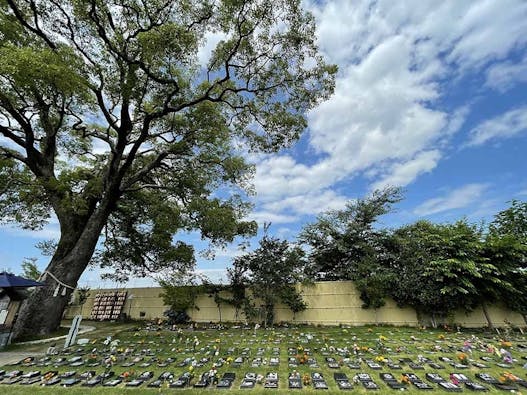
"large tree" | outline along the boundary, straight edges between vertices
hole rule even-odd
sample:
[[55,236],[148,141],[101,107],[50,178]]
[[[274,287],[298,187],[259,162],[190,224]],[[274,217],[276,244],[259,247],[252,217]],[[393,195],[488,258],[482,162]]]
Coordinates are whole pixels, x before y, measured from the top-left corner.
[[413,224],[401,227],[394,232],[393,238],[397,251],[393,255],[392,271],[397,274],[390,293],[399,304],[412,306],[420,313],[430,315],[433,326],[459,308],[469,311],[478,305],[482,305],[489,326],[493,326],[486,308],[487,304],[497,301],[500,291],[510,286],[496,261],[490,260],[485,252],[488,248],[483,235],[483,228],[463,220],[450,224],[436,224],[422,220]]
[[[104,265],[111,265],[117,278],[193,262],[193,247],[173,238],[178,231],[198,230],[214,243],[253,233],[255,224],[241,221],[247,209],[240,187],[245,187],[252,170],[241,157],[245,149],[274,151],[293,142],[306,127],[305,112],[330,95],[334,85],[335,66],[326,65],[316,50],[314,18],[300,8],[300,0],[109,0],[0,0],[0,217],[28,228],[40,228],[53,212],[60,225],[61,235],[45,273],[47,286],[35,291],[20,313],[14,335],[50,332],[57,327],[72,289],[88,265],[99,243],[102,249],[95,257]],[[60,293],[52,296],[60,284]]]

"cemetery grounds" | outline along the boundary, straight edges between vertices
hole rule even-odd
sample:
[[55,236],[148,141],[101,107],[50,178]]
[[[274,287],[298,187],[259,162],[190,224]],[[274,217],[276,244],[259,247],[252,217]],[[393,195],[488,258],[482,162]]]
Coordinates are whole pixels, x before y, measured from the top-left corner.
[[[238,394],[307,393],[358,393],[393,394],[401,390],[411,394],[456,392],[527,393],[527,337],[517,330],[502,330],[500,334],[475,330],[443,328],[439,329],[373,326],[369,327],[322,327],[304,326],[267,329],[250,327],[215,328],[203,326],[193,330],[184,326],[170,331],[168,327],[149,324],[124,325],[96,323],[97,331],[80,336],[89,340],[84,346],[75,345],[65,352],[50,356],[41,355],[50,346],[15,346],[16,350],[28,353],[18,364],[0,367],[0,387],[6,394],[171,394],[178,393],[201,394],[225,391]],[[205,387],[194,387],[205,382],[210,370],[216,370],[216,379]]]

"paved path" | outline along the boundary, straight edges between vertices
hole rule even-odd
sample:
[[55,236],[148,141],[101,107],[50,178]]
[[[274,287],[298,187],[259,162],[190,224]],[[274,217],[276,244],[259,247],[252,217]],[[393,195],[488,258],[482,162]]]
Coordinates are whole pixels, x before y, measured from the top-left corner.
[[45,355],[45,353],[43,352],[36,352],[30,353],[32,352],[0,352],[0,366],[17,363],[27,357],[32,356],[34,357],[39,356]]
[[[23,345],[42,344],[63,339],[67,339],[65,338],[69,335],[64,335],[56,337],[55,337],[37,340],[18,343],[16,344]],[[81,334],[82,334],[93,331],[96,329],[94,326],[80,326],[80,330],[78,332],[77,336]],[[68,326],[65,327],[68,328]]]
[[[41,351],[29,351],[17,351],[9,352],[0,351],[0,366],[2,366],[16,363],[30,356],[37,357],[45,355],[45,352]],[[19,345],[37,345],[54,341],[64,340],[67,336],[67,335],[32,341],[17,343]],[[78,334],[83,334],[95,330],[96,328],[92,326],[82,326]],[[60,346],[58,342],[56,346]],[[44,348],[47,346],[43,346]]]

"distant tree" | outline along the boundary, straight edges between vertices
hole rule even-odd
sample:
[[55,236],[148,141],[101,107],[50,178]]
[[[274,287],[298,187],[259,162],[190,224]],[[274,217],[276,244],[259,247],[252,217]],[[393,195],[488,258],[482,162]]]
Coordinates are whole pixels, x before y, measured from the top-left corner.
[[298,292],[294,284],[290,284],[292,285],[282,287],[279,291],[279,297],[281,302],[290,308],[293,313],[293,320],[295,320],[296,314],[303,311],[307,309],[308,305],[304,300],[301,293]]
[[40,278],[41,274],[41,273],[36,263],[37,262],[37,258],[25,258],[22,263],[21,265],[22,271],[22,276],[26,278],[34,280],[38,280]]
[[[250,207],[244,200],[253,170],[243,159],[244,150],[272,152],[293,143],[306,127],[305,113],[333,93],[336,66],[327,65],[317,50],[314,17],[302,9],[300,0],[197,0],[119,0],[110,2],[94,0],[0,0],[0,221],[15,222],[28,229],[40,228],[54,212],[62,231],[46,271],[73,288],[91,261],[108,268],[115,279],[120,280],[186,264],[193,259],[193,247],[174,237],[180,232],[199,231],[204,239],[220,244],[255,233],[255,222],[243,220]],[[56,282],[47,275],[47,287],[38,288],[20,310],[13,337],[57,330],[72,289],[53,297]],[[213,45],[209,60],[201,52]]]
[[[305,310],[306,305],[301,301],[301,297],[293,286],[305,278],[304,270],[305,266],[304,252],[300,247],[292,245],[287,241],[266,235],[260,241],[258,249],[234,259],[233,263],[234,271],[243,276],[243,280],[250,288],[253,298],[261,299],[264,316],[263,320],[265,325],[272,325],[274,320],[274,307],[279,301],[283,301],[297,311]],[[249,295],[245,294],[245,300],[249,299]]]
[[158,282],[162,288],[162,291],[160,295],[164,304],[177,313],[185,312],[196,307],[196,300],[199,295],[205,292],[208,281],[207,279],[193,272],[174,272],[166,273],[162,278],[158,278]]
[[490,229],[490,233],[494,235],[508,235],[512,236],[522,244],[527,244],[527,202],[516,200],[512,200],[510,203],[510,207],[499,212],[494,218],[489,227]]
[[412,306],[419,312],[432,316],[432,325],[436,325],[439,319],[458,309],[469,311],[478,305],[482,305],[490,327],[492,323],[486,309],[486,304],[495,300],[493,292],[504,285],[499,269],[484,255],[483,229],[464,220],[460,220],[452,224],[436,224],[426,221],[420,221],[396,230],[394,236],[399,251],[393,263],[393,271],[397,276],[391,289],[391,295],[399,304]]
[[388,230],[377,229],[375,225],[381,216],[390,212],[395,204],[401,200],[401,190],[397,188],[387,188],[383,190],[374,191],[369,197],[349,202],[344,209],[330,211],[319,216],[315,222],[304,227],[299,237],[300,242],[306,246],[309,251],[307,274],[314,280],[353,280],[358,288],[365,307],[378,308],[384,304],[384,298],[390,285],[392,276],[389,268],[390,250],[386,244],[391,243]]
[[527,324],[527,203],[513,200],[510,207],[498,213],[489,227],[489,232],[485,241],[485,256],[500,270],[502,281],[494,291],[494,298],[503,301],[506,306],[523,315]]
[[229,288],[230,297],[226,298],[225,302],[235,308],[235,320],[239,320],[239,313],[244,310],[246,319],[253,318],[253,311],[254,309],[246,295],[247,283],[246,277],[244,276],[245,268],[240,265],[234,265],[226,270],[227,272],[229,280]]

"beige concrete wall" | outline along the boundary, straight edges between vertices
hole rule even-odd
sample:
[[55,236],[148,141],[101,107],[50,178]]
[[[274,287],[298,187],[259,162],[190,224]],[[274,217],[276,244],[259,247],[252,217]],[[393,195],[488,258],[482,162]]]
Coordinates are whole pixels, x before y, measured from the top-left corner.
[[[508,310],[504,306],[499,305],[488,306],[487,310],[494,326],[500,327],[507,326],[506,322],[516,326],[525,327],[526,323],[522,315]],[[458,312],[454,315],[454,322],[464,327],[482,327],[487,326],[487,321],[481,307],[479,307],[470,313]]]
[[[328,325],[347,324],[353,325],[382,324],[401,326],[418,326],[419,322],[416,312],[411,308],[399,308],[392,299],[388,299],[383,307],[376,310],[362,308],[362,302],[359,294],[351,281],[342,281],[340,282],[318,282],[310,286],[297,286],[308,306],[307,310],[297,313],[295,317],[287,307],[282,305],[277,305],[275,309],[275,321]],[[123,312],[135,319],[152,319],[161,317],[166,309],[160,296],[162,288],[129,288]],[[223,304],[219,310],[212,297],[204,294],[199,296],[196,301],[197,308],[191,310],[187,312],[195,322],[218,322],[221,317],[222,322],[244,321],[244,316],[241,311],[236,318],[234,307]],[[497,326],[504,326],[505,320],[517,326],[525,326],[525,322],[520,314],[511,312],[500,306],[489,306],[489,312],[493,323]],[[469,314],[458,312],[454,314],[453,322],[465,327],[481,327],[487,325],[483,311],[479,308]],[[88,299],[82,307],[82,316],[89,319],[95,295],[100,292],[109,292],[117,289],[91,290]],[[81,308],[77,306],[71,306],[66,312],[66,318],[71,318],[77,314],[81,314]],[[141,311],[145,313],[144,317],[140,316]]]

